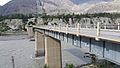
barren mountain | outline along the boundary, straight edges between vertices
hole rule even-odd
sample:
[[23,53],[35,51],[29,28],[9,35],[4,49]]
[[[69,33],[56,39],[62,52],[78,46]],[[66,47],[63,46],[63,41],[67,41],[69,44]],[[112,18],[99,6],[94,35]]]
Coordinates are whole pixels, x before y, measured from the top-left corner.
[[[18,13],[27,14],[31,13],[35,14],[37,12],[42,13],[42,11],[43,13],[42,8],[43,7],[44,8],[46,13],[50,14],[65,13],[74,13],[72,12],[77,13],[92,13],[97,12],[95,13],[104,12],[119,12],[120,10],[120,1],[118,0],[113,0],[115,1],[111,0],[13,0],[9,2],[5,5],[0,7],[0,15],[4,15]],[[43,6],[39,6],[37,5],[41,5]]]
[[33,0],[13,0],[9,2],[5,5],[1,7],[1,13],[0,14],[6,15],[7,14],[21,13],[25,14],[28,13],[35,13],[36,11],[35,12],[36,6],[36,2]]
[[103,3],[97,4],[92,7],[88,10],[86,11],[89,13],[94,13],[107,12],[111,12],[109,13],[116,12],[120,12],[120,3],[110,2],[112,3]]
[[[70,12],[73,12],[71,11],[72,9],[71,9],[75,4],[69,0],[45,0],[43,1],[44,2],[44,7],[47,13],[53,14],[52,13],[58,13],[59,12],[59,13],[70,13]],[[51,12],[53,12],[51,13]]]
[[[38,6],[37,5],[37,0],[13,0],[9,2],[5,5],[0,8],[0,16],[1,14],[4,15],[18,13],[26,14],[33,13],[35,14],[37,12],[41,12],[43,11],[38,11],[37,8]],[[72,6],[74,5],[73,2],[72,2],[69,0],[39,0],[41,1],[38,0],[38,1],[44,3],[42,4],[44,8],[46,11],[46,12],[51,13],[52,11],[52,13],[56,12],[60,12],[64,13],[65,12],[69,12]],[[41,9],[40,5],[39,8],[40,9]],[[39,4],[41,3],[38,3],[38,5]]]

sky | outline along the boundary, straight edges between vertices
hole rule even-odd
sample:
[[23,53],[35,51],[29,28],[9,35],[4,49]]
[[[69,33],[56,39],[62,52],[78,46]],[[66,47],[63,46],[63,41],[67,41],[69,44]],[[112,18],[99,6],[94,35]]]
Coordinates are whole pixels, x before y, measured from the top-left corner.
[[77,4],[89,2],[90,3],[94,3],[104,1],[108,2],[109,1],[113,1],[111,0],[71,0],[72,2]]
[[0,0],[0,5],[2,6],[8,2],[12,0]]

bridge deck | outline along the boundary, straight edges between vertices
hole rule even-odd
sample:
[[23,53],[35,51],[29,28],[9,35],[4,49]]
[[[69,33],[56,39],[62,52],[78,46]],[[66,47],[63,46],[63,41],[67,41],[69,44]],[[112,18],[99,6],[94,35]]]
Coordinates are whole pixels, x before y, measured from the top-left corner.
[[[71,27],[67,29],[65,28],[67,27],[60,27],[62,28],[57,27],[43,26],[32,26],[35,28],[43,29],[48,30],[60,32],[65,33],[77,35],[88,37],[92,38],[96,38],[97,36],[97,29],[81,28],[80,27],[80,31],[79,32],[81,33],[78,33],[77,28],[73,28]],[[105,29],[101,29],[100,32],[100,36],[97,38],[107,40],[115,42],[120,42],[120,30],[115,30]]]

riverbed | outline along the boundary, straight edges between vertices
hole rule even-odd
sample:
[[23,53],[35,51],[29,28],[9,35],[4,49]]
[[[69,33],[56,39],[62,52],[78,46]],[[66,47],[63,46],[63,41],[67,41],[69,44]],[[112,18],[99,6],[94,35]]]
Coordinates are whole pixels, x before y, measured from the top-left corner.
[[[13,68],[13,64],[11,56],[12,57],[13,55],[15,68],[43,68],[44,64],[44,57],[41,57],[36,59],[34,58],[35,52],[34,45],[35,45],[34,41],[30,41],[27,35],[18,35],[14,36],[4,36],[0,37],[0,68]],[[87,59],[83,58],[84,54],[84,52],[78,47],[72,46],[74,45],[67,44],[67,43],[62,41],[62,46],[61,44],[62,50],[62,66],[65,67],[66,63],[70,64],[74,64],[75,66],[85,64],[90,62],[90,59]]]
[[8,36],[0,37],[0,68],[13,68],[12,57],[13,55],[14,59],[14,62],[15,68],[40,68],[38,60],[37,60],[33,58],[31,57],[33,57],[35,53],[34,46],[34,41],[29,41],[29,40],[26,35],[20,35],[22,36],[18,35],[20,36]]

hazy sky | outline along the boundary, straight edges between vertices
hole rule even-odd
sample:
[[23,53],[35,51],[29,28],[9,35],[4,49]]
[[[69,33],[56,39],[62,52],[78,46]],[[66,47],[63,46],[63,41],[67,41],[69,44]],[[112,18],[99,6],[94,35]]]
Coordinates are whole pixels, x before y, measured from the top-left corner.
[[0,5],[3,5],[12,0],[0,0]]

